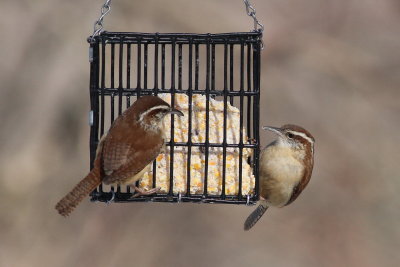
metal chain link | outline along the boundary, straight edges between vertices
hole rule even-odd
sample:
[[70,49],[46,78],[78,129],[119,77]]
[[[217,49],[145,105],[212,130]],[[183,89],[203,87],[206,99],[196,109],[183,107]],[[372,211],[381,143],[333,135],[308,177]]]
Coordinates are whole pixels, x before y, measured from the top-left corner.
[[263,32],[264,30],[264,25],[257,19],[256,14],[256,10],[251,4],[249,1],[250,0],[243,0],[245,4],[246,8],[247,15],[253,18],[254,22],[254,31],[258,31]]
[[[94,38],[94,37],[99,35],[103,30],[104,29],[103,24],[103,20],[106,15],[110,12],[111,8],[111,0],[106,0],[101,9],[101,14],[99,18],[94,24],[94,30],[92,36],[89,38]],[[247,15],[253,18],[254,22],[254,31],[258,31],[263,32],[264,30],[264,25],[257,19],[256,14],[256,10],[251,4],[248,0],[243,0],[246,7],[246,11]]]
[[92,35],[93,36],[89,37],[93,39],[94,37],[99,35],[103,30],[104,29],[103,24],[103,20],[106,15],[110,12],[111,8],[111,0],[106,0],[101,9],[101,14],[99,18],[94,24],[94,30]]

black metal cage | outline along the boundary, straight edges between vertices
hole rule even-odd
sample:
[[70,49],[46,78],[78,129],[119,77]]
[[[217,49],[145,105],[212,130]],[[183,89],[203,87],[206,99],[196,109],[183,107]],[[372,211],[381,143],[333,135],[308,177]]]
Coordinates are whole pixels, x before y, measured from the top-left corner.
[[[91,200],[107,202],[112,198],[116,202],[153,201],[160,202],[188,202],[253,204],[258,200],[259,126],[261,32],[253,32],[214,34],[179,34],[106,32],[89,39],[90,47],[90,100],[91,104],[90,121],[90,160],[92,169],[99,138],[107,131],[113,120],[141,95],[171,94],[172,105],[176,94],[188,95],[189,103],[188,133],[187,142],[174,142],[174,121],[171,122],[171,140],[167,142],[171,157],[169,192],[133,198],[129,187],[116,186],[117,188],[101,185],[91,193]],[[208,140],[210,124],[206,125],[206,137],[204,142],[192,142],[192,99],[195,94],[206,96],[206,121],[208,122],[210,99],[215,99],[224,102],[224,135],[222,143],[213,143]],[[238,148],[240,158],[238,169],[242,168],[243,149],[252,149],[252,154],[246,159],[252,168],[255,180],[253,192],[242,194],[242,171],[239,171],[238,192],[234,195],[226,194],[225,185],[226,177],[226,152],[228,148]],[[204,191],[200,194],[194,194],[190,192],[191,178],[190,174],[191,158],[191,150],[195,147],[201,147],[205,154]],[[207,183],[210,177],[208,170],[209,150],[213,148],[222,148],[222,186],[221,194],[210,194],[207,190]],[[187,151],[187,191],[177,193],[173,191],[174,151],[179,147],[185,147]],[[235,143],[228,143],[226,137],[227,104],[238,107],[240,114],[240,140]],[[156,186],[156,160],[153,164],[153,186]],[[246,128],[250,143],[243,140],[242,128]]]

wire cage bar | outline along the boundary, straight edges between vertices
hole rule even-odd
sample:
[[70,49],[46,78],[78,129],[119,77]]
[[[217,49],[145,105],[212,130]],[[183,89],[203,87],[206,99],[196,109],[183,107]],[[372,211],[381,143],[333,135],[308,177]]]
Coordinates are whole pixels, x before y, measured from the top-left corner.
[[[174,141],[174,120],[171,120],[170,140],[166,143],[170,159],[169,164],[169,188],[167,192],[133,198],[130,187],[101,185],[91,193],[91,200],[106,202],[113,198],[113,202],[142,202],[146,201],[163,202],[187,202],[210,203],[253,204],[259,199],[258,191],[259,138],[261,32],[210,34],[160,33],[104,32],[88,40],[90,44],[90,100],[91,104],[90,137],[90,164],[92,169],[98,143],[102,135],[107,131],[113,120],[135,101],[139,96],[150,95],[170,94],[172,106],[176,102],[176,95],[183,94],[188,97],[188,122],[187,141]],[[196,95],[205,96],[205,138],[202,142],[193,141],[194,127],[193,100]],[[222,142],[210,142],[210,107],[213,100],[223,102],[223,131]],[[227,157],[229,149],[237,149],[239,153],[239,172],[237,194],[227,194]],[[209,166],[210,153],[216,149],[220,149],[222,160],[220,191],[219,195],[208,190],[208,184],[210,179]],[[180,192],[174,191],[174,151],[184,148],[186,152],[186,187]],[[204,175],[201,193],[191,191],[193,180],[191,176],[192,154],[195,149],[200,149],[204,154]],[[227,142],[228,114],[230,104],[239,110],[240,139],[235,142]],[[244,150],[251,150],[251,154],[245,159],[252,169],[254,187],[245,194],[242,189],[242,171]],[[152,163],[152,186],[157,187],[157,160]],[[249,140],[244,140],[244,130]]]

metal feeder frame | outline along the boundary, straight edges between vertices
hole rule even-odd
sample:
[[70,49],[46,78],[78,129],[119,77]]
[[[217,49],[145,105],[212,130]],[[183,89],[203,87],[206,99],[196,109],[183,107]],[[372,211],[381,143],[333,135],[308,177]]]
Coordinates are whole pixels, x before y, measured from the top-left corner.
[[[104,15],[108,13],[109,9],[102,8],[102,16],[96,21],[94,34],[88,38],[90,63],[90,168],[92,168],[99,140],[109,127],[105,122],[108,115],[111,123],[115,118],[115,105],[119,114],[123,113],[124,103],[127,108],[138,97],[145,95],[155,95],[170,92],[172,105],[176,93],[188,94],[189,110],[188,142],[174,142],[174,124],[171,120],[171,141],[165,144],[170,147],[170,177],[169,192],[165,194],[157,194],[133,198],[129,186],[124,193],[120,186],[111,187],[109,191],[103,190],[103,184],[91,193],[91,201],[112,202],[188,202],[205,203],[254,204],[259,200],[259,177],[258,173],[260,145],[259,131],[260,109],[260,70],[261,50],[263,49],[262,30],[256,28],[261,25],[255,17],[254,7],[246,5],[248,15],[253,17],[256,29],[251,32],[241,32],[214,34],[158,33],[114,32],[102,31],[102,22]],[[187,187],[185,193],[173,194],[173,166],[174,147],[186,147],[189,156],[193,147],[202,147],[205,155],[204,183],[203,194],[190,194],[191,179],[190,175],[191,157],[187,156]],[[255,178],[254,192],[250,195],[242,195],[242,172],[239,171],[238,195],[225,195],[226,148],[239,148],[239,170],[242,167],[243,148],[252,148],[252,157],[248,159]],[[207,192],[208,172],[208,154],[211,147],[223,147],[222,194],[212,195]],[[209,98],[223,98],[224,106],[224,141],[220,143],[210,143],[208,139],[209,133],[208,117],[209,113]],[[206,141],[201,143],[192,143],[192,98],[194,94],[206,95]],[[227,144],[226,139],[227,104],[229,100],[229,104],[238,103],[240,112],[240,141],[235,144]],[[223,71],[220,71],[223,76],[223,88],[216,88],[216,75],[218,75],[215,64],[216,60],[216,47],[223,47]],[[234,85],[234,72],[235,64],[239,64],[240,81],[238,85]],[[188,86],[183,86],[183,58],[185,58],[188,67],[186,71]],[[242,131],[245,122],[248,136],[252,140],[251,144],[244,143]],[[206,68],[204,77],[199,69],[199,63],[205,61]],[[156,160],[153,164],[153,186],[156,186]],[[136,72],[136,83],[130,81],[134,67]],[[136,50],[136,62],[132,62],[133,46]],[[205,58],[200,56],[199,50],[205,48]],[[238,59],[234,58],[235,47],[240,53]],[[154,57],[153,62],[149,61],[149,49]],[[201,88],[201,78],[205,79],[205,88]],[[166,84],[166,74],[170,75],[170,83]],[[151,78],[154,85],[150,89],[148,85]],[[106,107],[109,103],[111,112],[106,113]],[[110,50],[110,57],[105,53]],[[96,24],[101,26],[96,30]],[[246,123],[244,120],[246,112]]]

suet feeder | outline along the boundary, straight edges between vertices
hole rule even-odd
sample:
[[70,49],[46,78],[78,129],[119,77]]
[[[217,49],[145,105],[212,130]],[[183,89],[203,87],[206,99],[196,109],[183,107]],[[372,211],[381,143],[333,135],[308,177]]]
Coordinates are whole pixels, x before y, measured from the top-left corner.
[[[130,188],[124,186],[108,187],[101,185],[91,193],[91,201],[138,202],[150,201],[157,202],[179,202],[253,204],[259,199],[258,190],[259,139],[260,101],[260,57],[263,46],[262,39],[263,26],[256,20],[254,8],[245,0],[247,14],[254,18],[254,30],[250,32],[239,32],[216,34],[109,32],[103,30],[103,19],[110,9],[110,0],[102,6],[102,15],[96,23],[93,35],[88,38],[90,46],[90,156],[91,168],[95,158],[97,146],[100,138],[108,129],[114,119],[139,97],[145,95],[168,96],[172,106],[179,102],[177,97],[185,96],[187,108],[184,139],[176,139],[176,122],[172,121],[169,126],[169,138],[166,144],[167,186],[166,190],[156,194],[134,198]],[[195,100],[198,96],[204,98],[204,138],[195,139],[197,128]],[[220,105],[219,136],[216,141],[210,137],[214,132],[211,117],[214,116],[213,105]],[[160,163],[156,159],[150,169],[147,177],[153,187],[158,187],[157,175],[164,171],[157,167]],[[229,112],[234,109],[237,114],[235,123],[240,126],[235,140],[228,139],[231,124]],[[234,153],[238,158],[234,167],[236,175],[233,184],[228,184],[229,176],[229,153]],[[197,151],[201,151],[201,176],[197,182],[192,172]],[[243,165],[250,166],[250,188],[243,189]],[[184,184],[182,189],[177,190],[177,172],[184,167]],[[177,151],[185,151],[184,163],[176,167]],[[216,173],[218,174],[215,191],[209,188]],[[218,168],[210,166],[212,156],[216,156]],[[195,185],[203,190],[192,190]],[[228,191],[230,185],[233,189]]]

